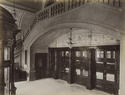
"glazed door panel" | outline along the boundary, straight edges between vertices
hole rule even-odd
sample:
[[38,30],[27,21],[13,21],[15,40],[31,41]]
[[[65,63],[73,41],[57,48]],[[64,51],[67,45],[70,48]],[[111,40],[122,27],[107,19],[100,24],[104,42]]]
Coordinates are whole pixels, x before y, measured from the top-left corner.
[[52,75],[53,76],[51,77],[58,78],[68,81],[69,79],[69,49],[67,48],[49,48],[49,62],[50,76]]
[[96,51],[96,88],[97,88],[104,91],[111,93],[115,93],[116,94],[118,93],[119,79],[119,46],[101,46],[103,47],[98,47],[98,49]]
[[69,53],[70,53],[68,48],[64,48],[66,49],[62,49],[58,50],[58,55],[57,59],[58,65],[58,76],[59,78],[64,80],[69,81],[69,75],[70,71],[69,62]]
[[74,82],[79,84],[86,85],[87,85],[88,81],[89,73],[88,75],[89,69],[89,50],[86,48],[73,48],[72,51],[72,55],[73,59],[72,57],[73,61],[72,60],[75,72],[74,76],[75,80],[74,78],[75,81]]

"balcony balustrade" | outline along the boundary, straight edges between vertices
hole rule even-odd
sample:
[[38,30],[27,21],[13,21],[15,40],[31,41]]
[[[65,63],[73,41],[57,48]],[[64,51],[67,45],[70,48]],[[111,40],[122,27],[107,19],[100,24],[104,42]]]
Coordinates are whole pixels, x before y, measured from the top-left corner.
[[120,0],[66,0],[62,1],[62,0],[59,2],[57,2],[40,11],[36,14],[36,16],[35,20],[37,21],[46,19],[51,17],[56,16],[68,11],[81,6],[82,5],[86,3],[101,3],[116,7],[120,7]]
[[39,21],[48,19],[53,17],[56,16],[60,15],[71,10],[75,8],[77,8],[87,3],[100,3],[115,7],[119,7],[121,6],[120,1],[121,0],[60,0],[55,3],[47,7],[42,10],[41,10],[38,12],[37,12],[32,24],[31,23],[28,31],[26,35],[26,36],[28,35],[30,30],[32,29],[36,22],[37,23]]

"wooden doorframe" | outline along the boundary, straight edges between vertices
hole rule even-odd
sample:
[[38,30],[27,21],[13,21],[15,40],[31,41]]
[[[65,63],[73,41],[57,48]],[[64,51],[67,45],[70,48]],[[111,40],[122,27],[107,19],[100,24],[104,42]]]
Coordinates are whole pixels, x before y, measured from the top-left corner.
[[[102,85],[102,88],[100,88],[101,86],[100,87],[96,87],[96,88],[101,90],[104,91],[115,94],[116,95],[118,94],[119,84],[119,67],[120,63],[119,65],[120,60],[119,62],[120,56],[120,46],[118,45],[113,45],[109,46],[98,46],[97,49],[101,50],[99,51],[104,51],[103,58],[99,58],[97,59],[103,63],[103,65],[100,64],[97,65],[97,63],[96,61],[96,66],[98,66],[100,67],[98,68],[96,67],[98,70],[96,71],[104,73],[103,74],[103,79],[102,81],[104,82],[101,82],[101,79],[100,82],[97,78],[96,80],[96,84],[98,85]],[[107,81],[107,77],[106,75],[109,74],[113,74],[114,76],[114,80],[113,82],[108,80]],[[108,58],[107,56],[107,52],[110,51],[110,56],[112,57]],[[115,58],[113,58],[113,52],[115,52]],[[101,68],[103,66],[103,71],[99,71],[101,70],[99,68]],[[108,64],[106,63],[112,63],[112,65]],[[111,85],[114,87],[109,86]]]
[[89,63],[89,70],[88,74],[89,78],[88,76],[88,82],[87,89],[91,89],[90,90],[95,88],[96,83],[95,85],[96,77],[96,67],[95,54],[95,49],[91,48],[89,50],[89,55],[90,53],[89,57],[90,59],[88,65]]

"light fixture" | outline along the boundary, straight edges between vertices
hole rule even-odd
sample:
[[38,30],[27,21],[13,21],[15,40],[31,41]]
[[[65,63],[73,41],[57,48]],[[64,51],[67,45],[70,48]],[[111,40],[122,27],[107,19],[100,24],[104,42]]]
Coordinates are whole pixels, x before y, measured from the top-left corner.
[[68,44],[70,49],[74,46],[72,45],[76,43],[73,43],[72,39],[73,41],[72,36],[72,28],[70,28],[69,36],[68,40]]
[[69,49],[69,83],[72,83],[73,82],[71,76],[72,76],[71,71],[72,73],[72,49],[73,45],[72,38],[72,28],[70,28],[68,41]]
[[97,46],[93,46],[92,40],[93,42],[93,31],[91,29],[88,36],[90,42],[89,45],[90,50],[91,49],[95,49],[96,47]]
[[91,29],[88,35],[89,41],[89,45],[91,48],[92,44],[92,38],[93,36],[92,31]]

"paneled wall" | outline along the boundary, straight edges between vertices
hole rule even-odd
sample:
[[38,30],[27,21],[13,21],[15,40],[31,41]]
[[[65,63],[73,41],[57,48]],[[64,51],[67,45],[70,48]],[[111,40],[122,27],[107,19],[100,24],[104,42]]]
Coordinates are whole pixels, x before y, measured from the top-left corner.
[[112,45],[108,46],[98,46],[93,48],[91,47],[74,47],[71,49],[65,47],[61,48],[49,48],[49,61],[48,66],[50,77],[52,77],[62,79],[67,81],[70,83],[77,83],[85,86],[89,89],[93,89],[95,88],[109,93],[118,94],[119,84],[119,58],[120,60],[119,56],[120,52],[119,47],[118,45]]

